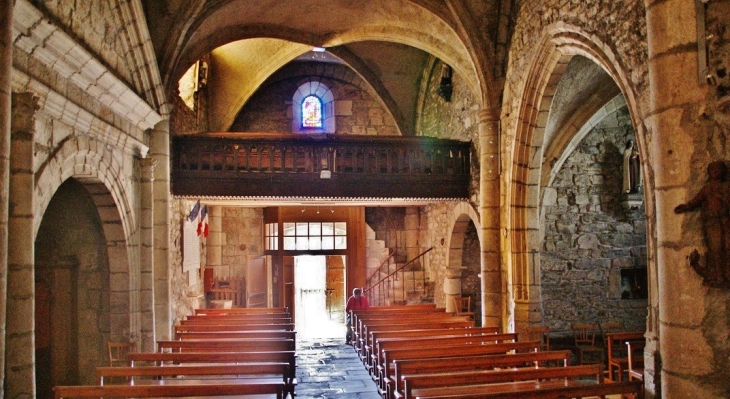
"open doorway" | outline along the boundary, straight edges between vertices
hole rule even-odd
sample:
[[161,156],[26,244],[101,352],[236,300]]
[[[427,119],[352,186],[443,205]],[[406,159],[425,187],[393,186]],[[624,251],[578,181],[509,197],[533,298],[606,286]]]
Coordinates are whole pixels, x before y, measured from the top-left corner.
[[323,256],[302,255],[294,257],[295,322],[298,337],[307,338],[344,338],[346,330],[344,324],[344,304],[345,300],[344,283],[345,256]]

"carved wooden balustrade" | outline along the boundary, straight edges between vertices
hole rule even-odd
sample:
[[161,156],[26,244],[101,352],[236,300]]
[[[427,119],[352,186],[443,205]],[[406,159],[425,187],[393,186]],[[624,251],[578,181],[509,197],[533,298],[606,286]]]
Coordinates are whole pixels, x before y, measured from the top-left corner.
[[172,186],[174,195],[201,196],[359,198],[467,198],[470,179],[470,155],[471,143],[422,137],[269,134],[263,133],[208,133],[199,135],[174,137],[172,141]]

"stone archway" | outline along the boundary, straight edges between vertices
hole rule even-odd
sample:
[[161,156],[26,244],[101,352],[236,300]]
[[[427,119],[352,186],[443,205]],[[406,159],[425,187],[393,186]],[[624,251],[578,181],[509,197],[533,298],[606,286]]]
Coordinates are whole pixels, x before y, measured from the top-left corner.
[[[42,362],[42,353],[36,352],[38,387],[94,383],[96,379],[93,369],[97,366],[106,364],[106,344],[110,335],[110,273],[107,241],[98,209],[89,191],[76,179],[69,179],[57,189],[44,214],[35,239],[35,265],[36,287],[46,287],[48,292],[41,290],[36,291],[36,309],[47,308],[48,312],[42,312],[36,315],[36,337],[39,341],[48,340],[44,347],[49,357],[49,362]],[[52,397],[52,392],[39,392],[40,397]],[[43,333],[43,325],[50,327],[47,335]]]
[[[544,170],[543,157],[544,136],[554,93],[563,73],[574,56],[578,55],[588,58],[603,69],[613,80],[624,97],[643,159],[647,159],[647,144],[644,140],[646,129],[641,121],[637,95],[631,88],[629,74],[616,59],[611,47],[577,27],[561,24],[548,27],[542,41],[535,50],[531,65],[525,77],[518,118],[512,158],[510,164],[506,205],[509,209],[509,231],[508,246],[510,250],[509,260],[506,266],[510,284],[508,294],[512,300],[515,329],[520,331],[541,317],[538,278],[537,272],[540,268],[538,255],[542,249],[542,235],[540,207],[545,193],[542,184],[550,180],[551,171]],[[647,167],[643,171],[646,193],[652,192],[651,170]],[[655,214],[653,198],[648,195],[644,198],[646,213],[650,215]],[[651,279],[656,267],[650,256],[647,268]],[[652,253],[654,244],[651,239],[646,239],[647,253]],[[650,223],[647,227],[646,237],[653,237],[654,226]],[[567,147],[573,137],[562,136],[563,148]],[[574,124],[580,127],[591,118],[591,113],[585,113],[583,122]],[[650,304],[652,292],[650,283]],[[575,135],[579,129],[573,129]]]
[[453,210],[453,217],[450,227],[451,233],[448,237],[448,252],[447,265],[444,276],[444,295],[446,311],[455,311],[454,296],[471,296],[471,310],[475,312],[477,325],[480,325],[482,302],[480,273],[481,269],[480,226],[476,214],[468,204],[462,202]]

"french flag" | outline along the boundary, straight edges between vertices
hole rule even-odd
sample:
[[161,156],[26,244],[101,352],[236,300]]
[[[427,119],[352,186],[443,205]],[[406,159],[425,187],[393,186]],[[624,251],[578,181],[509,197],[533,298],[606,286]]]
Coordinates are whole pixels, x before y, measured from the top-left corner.
[[209,228],[207,216],[208,212],[207,207],[207,205],[204,205],[201,210],[200,213],[201,217],[197,227],[197,235],[199,236],[203,235],[203,237],[207,237],[209,232]]

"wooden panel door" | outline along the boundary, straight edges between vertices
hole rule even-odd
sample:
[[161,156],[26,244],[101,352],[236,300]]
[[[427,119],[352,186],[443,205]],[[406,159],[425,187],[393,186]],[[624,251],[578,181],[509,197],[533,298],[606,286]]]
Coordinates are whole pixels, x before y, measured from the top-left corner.
[[247,295],[246,306],[252,308],[258,308],[267,307],[269,303],[270,282],[271,280],[269,275],[265,256],[249,257],[246,272],[246,293]]

